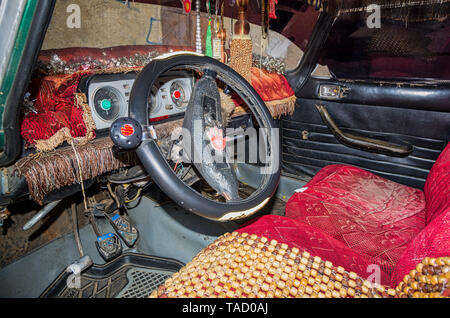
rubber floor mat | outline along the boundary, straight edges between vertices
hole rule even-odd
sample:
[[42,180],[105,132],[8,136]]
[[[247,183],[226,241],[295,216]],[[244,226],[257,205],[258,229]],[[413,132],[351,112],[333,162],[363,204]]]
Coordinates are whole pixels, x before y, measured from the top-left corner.
[[66,282],[71,273],[62,272],[55,280],[42,294],[41,297],[46,298],[144,298],[149,296],[151,292],[166,281],[171,275],[179,270],[184,264],[176,260],[143,255],[139,254],[132,254],[128,253],[120,256],[116,259],[104,265],[94,265],[82,273],[79,281],[75,282],[78,286],[75,288]]

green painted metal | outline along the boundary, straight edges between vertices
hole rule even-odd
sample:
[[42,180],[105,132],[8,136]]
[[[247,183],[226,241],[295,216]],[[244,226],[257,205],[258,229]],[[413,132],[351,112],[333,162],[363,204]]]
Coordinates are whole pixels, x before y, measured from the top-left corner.
[[20,25],[16,37],[14,46],[5,75],[0,91],[0,149],[3,149],[4,145],[4,135],[3,124],[4,120],[3,115],[5,109],[5,105],[10,91],[14,83],[18,69],[26,44],[32,21],[38,4],[38,0],[28,0],[25,6]]

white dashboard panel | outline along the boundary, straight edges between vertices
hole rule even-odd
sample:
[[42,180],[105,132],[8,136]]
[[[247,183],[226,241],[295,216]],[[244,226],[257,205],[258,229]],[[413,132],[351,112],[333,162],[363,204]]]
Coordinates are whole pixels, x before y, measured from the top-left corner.
[[[106,129],[118,118],[128,116],[128,106],[131,90],[137,74],[109,74],[93,75],[87,82],[87,91],[88,101],[97,130]],[[192,93],[194,83],[194,79],[192,73],[181,71],[176,71],[162,75],[152,89],[148,103],[149,120],[154,120],[166,118],[184,113]]]
[[149,108],[149,117],[152,119],[165,116],[177,115],[184,112],[188,104],[191,94],[192,96],[193,82],[192,74],[183,72],[179,72],[177,73],[173,73],[169,75],[160,77],[152,90]]
[[[104,82],[92,83],[89,86],[89,105],[91,109],[92,116],[97,129],[109,128],[113,121],[121,117],[126,117],[128,114],[128,104],[129,96],[134,79],[130,80],[121,80]],[[116,97],[117,101],[111,100]],[[105,94],[107,92],[110,94]]]

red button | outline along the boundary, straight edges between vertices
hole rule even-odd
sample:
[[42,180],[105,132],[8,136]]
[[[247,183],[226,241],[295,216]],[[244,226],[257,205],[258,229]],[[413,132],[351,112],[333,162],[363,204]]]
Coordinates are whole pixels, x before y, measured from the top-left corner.
[[175,91],[173,94],[173,96],[177,99],[178,99],[182,96],[181,95],[180,91]]
[[126,137],[130,136],[134,134],[134,130],[133,126],[129,125],[130,124],[126,124],[121,127],[121,134]]

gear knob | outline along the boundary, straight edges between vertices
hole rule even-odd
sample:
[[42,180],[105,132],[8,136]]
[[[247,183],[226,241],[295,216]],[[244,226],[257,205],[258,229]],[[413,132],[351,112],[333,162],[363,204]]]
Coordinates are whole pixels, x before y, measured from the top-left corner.
[[120,149],[128,150],[135,149],[139,146],[142,140],[142,128],[141,124],[137,121],[131,118],[127,117],[121,117],[114,121],[110,128],[110,137],[115,145]]

